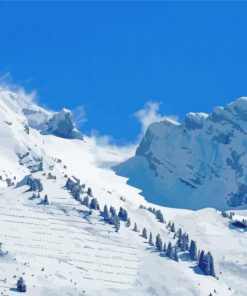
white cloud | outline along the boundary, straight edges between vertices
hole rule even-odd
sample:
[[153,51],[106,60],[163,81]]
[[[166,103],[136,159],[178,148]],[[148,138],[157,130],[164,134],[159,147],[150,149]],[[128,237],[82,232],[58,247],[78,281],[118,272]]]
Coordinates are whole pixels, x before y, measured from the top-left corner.
[[141,125],[141,132],[133,143],[126,143],[123,145],[116,145],[112,136],[108,135],[100,135],[99,131],[93,130],[90,136],[86,139],[93,144],[95,148],[95,152],[96,160],[97,164],[103,167],[110,167],[122,162],[128,159],[134,155],[139,143],[144,135],[148,126],[152,123],[161,121],[167,118],[174,121],[177,121],[177,116],[171,116],[163,115],[159,114],[160,103],[156,102],[148,101],[141,110],[134,113],[135,117],[137,118]]
[[[106,167],[110,167],[126,160],[133,156],[140,141],[144,135],[148,126],[152,123],[161,121],[167,118],[177,121],[177,116],[172,116],[162,115],[159,113],[160,103],[151,101],[147,101],[141,110],[134,113],[134,115],[141,124],[141,131],[134,142],[119,145],[115,144],[114,138],[109,135],[102,135],[94,129],[89,136],[85,136],[85,140],[92,145],[95,154],[95,158],[98,165]],[[37,98],[38,96],[36,91],[29,93],[26,92],[24,88],[17,84],[12,83],[12,77],[8,73],[0,78],[0,88],[13,91],[18,93],[19,103],[23,108],[28,105],[33,104],[37,104]],[[83,106],[78,106],[72,110],[73,118],[78,129],[80,129],[87,120],[86,112]],[[45,110],[49,110],[46,106]]]
[[77,128],[79,129],[87,120],[86,114],[85,110],[83,106],[79,106],[75,108],[72,111],[73,119],[75,123]]
[[119,146],[114,143],[114,139],[111,136],[107,135],[100,135],[98,131],[94,130],[93,130],[90,136],[85,138],[86,141],[91,144],[94,150],[94,152],[95,160],[98,166],[106,168],[109,168],[126,160],[133,156],[137,147],[137,144],[131,143],[127,143],[123,145]]
[[14,83],[10,73],[5,73],[4,75],[0,76],[0,89],[7,91],[9,91],[17,94],[17,100],[21,107],[24,108],[29,105],[35,103],[33,104],[38,104],[37,102],[38,96],[37,92],[34,90],[30,92],[27,92],[20,84],[16,83]]
[[146,131],[148,126],[152,123],[161,121],[168,118],[172,120],[177,121],[178,119],[178,117],[173,115],[170,116],[164,115],[159,114],[160,104],[161,103],[150,101],[149,101],[145,103],[144,107],[140,110],[134,113],[134,114],[141,124],[142,128],[139,138],[143,136],[144,135]]

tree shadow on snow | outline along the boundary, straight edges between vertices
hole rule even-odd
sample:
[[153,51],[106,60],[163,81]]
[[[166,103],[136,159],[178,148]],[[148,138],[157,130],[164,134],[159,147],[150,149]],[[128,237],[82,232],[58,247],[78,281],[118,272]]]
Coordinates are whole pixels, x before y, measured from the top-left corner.
[[179,255],[179,259],[182,261],[191,261],[190,257],[188,253],[183,253]]
[[233,221],[235,222],[230,222],[228,228],[231,230],[242,231],[240,232],[245,231],[246,231],[247,228],[245,224],[240,221]]
[[193,271],[197,274],[202,275],[204,275],[204,274],[200,268],[199,269],[198,265],[196,265],[194,266],[189,267],[194,270]]
[[11,292],[15,292],[19,293],[20,292],[16,289],[18,288],[11,288],[9,289]]

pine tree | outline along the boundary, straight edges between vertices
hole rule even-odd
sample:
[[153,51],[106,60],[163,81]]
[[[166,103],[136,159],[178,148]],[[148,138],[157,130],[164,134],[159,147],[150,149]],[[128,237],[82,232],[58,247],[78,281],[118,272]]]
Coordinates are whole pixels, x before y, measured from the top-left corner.
[[197,256],[197,261],[199,264],[199,262],[201,251],[199,249]]
[[165,222],[162,212],[159,210],[158,209],[155,213],[157,219],[162,223],[164,223]]
[[35,193],[33,193],[31,199],[36,199],[37,197]]
[[150,232],[149,239],[149,245],[151,246],[155,245],[153,243],[152,235],[152,232]]
[[135,222],[134,227],[133,231],[134,230],[136,232],[138,232],[137,224]]
[[163,251],[165,254],[167,250],[166,243],[164,243],[163,247]]
[[183,234],[182,234],[181,238],[178,242],[178,247],[180,247],[182,251],[188,251],[189,249],[189,236],[185,233]]
[[174,248],[173,257],[173,258],[177,263],[179,260],[177,252],[177,248]]
[[89,207],[89,197],[87,196],[85,196],[82,203],[84,205],[87,207]]
[[103,217],[105,221],[108,221],[109,219],[109,214],[107,205],[104,206]]
[[204,256],[204,262],[203,269],[202,269],[205,275],[210,275],[215,277],[214,265],[214,261],[212,256],[210,252],[209,252],[205,255]]
[[116,215],[116,209],[112,206],[110,206],[110,212],[112,215]]
[[143,228],[142,235],[143,238],[147,239],[147,232],[146,228]]
[[125,227],[130,227],[131,223],[130,218],[128,218],[125,225],[127,226]]
[[120,228],[120,220],[118,216],[116,214],[114,217],[114,225],[116,229],[116,232],[118,232]]
[[162,250],[162,246],[163,244],[159,234],[156,236],[156,247],[159,252],[163,251]]
[[21,277],[20,277],[17,282],[17,291],[20,292],[26,292],[26,285],[23,278]]
[[87,191],[87,193],[89,197],[93,197],[92,189],[89,187]]
[[44,197],[43,204],[48,205],[49,203],[48,196],[46,194]]
[[180,227],[177,233],[178,240],[179,239],[181,239],[182,235],[182,229]]
[[122,221],[127,221],[128,217],[128,214],[126,210],[121,207],[120,208],[118,215],[119,217]]
[[210,275],[211,265],[211,259],[210,255],[211,257],[210,253],[206,253],[208,254],[204,255],[204,266],[203,271],[205,275]]
[[205,260],[204,255],[205,257],[203,249],[200,253],[200,255],[198,265],[203,272],[205,268]]
[[171,228],[171,232],[175,232],[175,227],[174,223],[172,223]]
[[96,198],[93,198],[90,203],[90,209],[97,210],[101,209],[100,208],[98,202]]
[[167,247],[166,256],[168,256],[170,258],[174,257],[173,256],[173,252],[171,242],[169,242]]
[[211,276],[216,277],[214,265],[214,260],[212,255],[210,253],[211,257],[211,260],[210,273]]
[[191,240],[189,251],[189,253],[191,260],[195,260],[196,262],[197,258],[197,246],[195,241],[193,240]]

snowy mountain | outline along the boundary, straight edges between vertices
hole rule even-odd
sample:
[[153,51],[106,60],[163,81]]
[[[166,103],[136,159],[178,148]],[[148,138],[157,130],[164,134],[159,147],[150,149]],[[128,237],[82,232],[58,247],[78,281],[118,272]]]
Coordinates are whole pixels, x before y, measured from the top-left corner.
[[[220,212],[214,209],[191,210],[168,208],[149,203],[139,194],[140,190],[125,183],[127,179],[116,175],[111,169],[102,167],[102,163],[110,163],[110,158],[116,158],[109,150],[97,146],[94,140],[81,134],[76,130],[69,111],[54,112],[45,110],[34,103],[23,93],[0,89],[0,202],[0,295],[18,295],[17,291],[26,290],[26,295],[34,296],[103,295],[156,295],[210,296],[246,295],[246,274],[247,270],[246,259],[247,237],[245,222],[247,211],[235,211],[235,215]],[[178,129],[178,125],[166,122],[164,128]],[[140,154],[145,145],[143,141],[138,150]],[[148,129],[153,129],[160,126],[156,124]]]
[[138,148],[134,157],[115,167],[117,173],[128,178],[130,184],[142,189],[142,194],[150,201],[166,206],[193,209],[198,209],[206,207],[214,207],[220,209],[226,209],[246,207],[247,203],[247,142],[246,138],[247,132],[247,98],[241,98],[224,107],[216,107],[211,114],[199,113],[188,113],[181,124],[168,119],[163,121],[151,124],[148,129]]

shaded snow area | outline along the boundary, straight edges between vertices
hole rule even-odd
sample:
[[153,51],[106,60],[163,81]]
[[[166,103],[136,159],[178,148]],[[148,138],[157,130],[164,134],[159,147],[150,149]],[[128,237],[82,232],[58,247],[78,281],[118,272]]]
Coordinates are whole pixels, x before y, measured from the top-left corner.
[[[175,295],[179,296],[246,295],[247,253],[247,230],[238,226],[237,222],[247,218],[247,210],[235,210],[233,215],[208,208],[196,211],[163,207],[147,202],[138,189],[126,184],[127,179],[116,175],[112,170],[102,167],[110,158],[110,152],[101,147],[97,147],[94,140],[86,137],[72,138],[60,137],[54,130],[45,132],[41,127],[46,126],[54,114],[31,104],[27,112],[26,100],[18,94],[0,92],[0,226],[0,295],[18,295],[20,287],[16,285],[19,278],[23,278],[21,289],[24,281],[26,292],[22,295],[37,296],[75,296],[80,295],[101,296],[106,295],[135,296],[144,295],[164,296]],[[206,252],[201,267],[199,257],[192,260],[190,247],[192,240],[196,242],[197,250]],[[63,131],[70,130],[65,126],[67,120],[62,122]],[[109,212],[108,220],[104,211],[105,204]],[[202,119],[197,119],[198,124],[207,117],[201,115]],[[216,276],[205,275],[208,271]],[[153,237],[150,241],[150,231]]]
[[142,194],[150,201],[165,206],[193,209],[212,207],[224,210],[238,207],[242,208],[247,206],[247,176],[246,172],[247,162],[246,154],[247,144],[246,140],[247,130],[247,98],[241,98],[224,107],[217,107],[208,115],[204,113],[188,113],[183,122],[179,124],[170,120],[165,120],[151,124],[148,128],[145,135],[136,151],[136,155],[123,163],[116,166],[115,170],[119,175],[127,177],[129,184],[142,189]]

